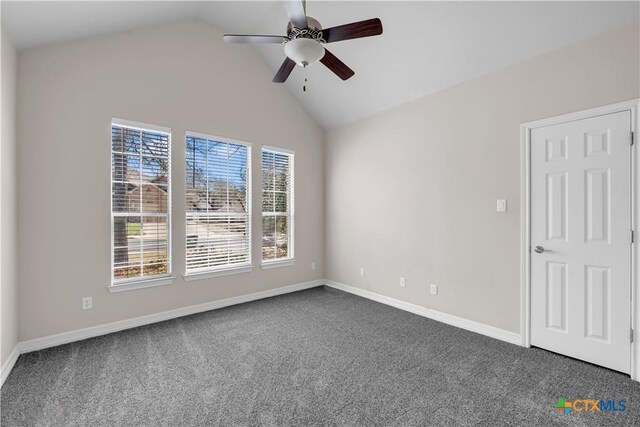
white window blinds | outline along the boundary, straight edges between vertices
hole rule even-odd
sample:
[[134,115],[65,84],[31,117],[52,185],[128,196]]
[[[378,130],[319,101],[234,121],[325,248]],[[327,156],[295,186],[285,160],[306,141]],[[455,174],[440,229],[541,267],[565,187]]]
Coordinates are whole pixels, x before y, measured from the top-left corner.
[[114,120],[111,127],[112,149],[112,283],[124,282],[146,278],[169,275],[171,270],[170,255],[170,130],[151,129],[127,122]]
[[200,134],[188,133],[186,139],[186,273],[193,274],[242,267],[251,265],[251,249],[250,144]]
[[263,147],[262,154],[262,262],[264,263],[294,259],[294,153],[289,151],[268,147]]

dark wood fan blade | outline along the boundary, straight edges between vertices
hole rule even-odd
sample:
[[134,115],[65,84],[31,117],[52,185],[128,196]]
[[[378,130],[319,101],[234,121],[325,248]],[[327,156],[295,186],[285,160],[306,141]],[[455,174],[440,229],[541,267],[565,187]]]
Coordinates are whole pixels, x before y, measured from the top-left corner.
[[381,20],[377,18],[361,21],[334,27],[322,30],[323,37],[327,43],[335,42],[345,40],[374,36],[382,34],[383,30]]
[[270,43],[281,44],[285,42],[287,38],[283,36],[263,35],[242,35],[228,34],[224,36],[224,41],[228,43]]
[[324,57],[320,59],[321,64],[322,63],[339,77],[343,80],[347,80],[355,74],[355,72],[325,48],[325,52]]
[[294,61],[287,57],[282,64],[280,68],[273,79],[273,82],[278,83],[284,83],[287,79],[289,75],[290,75],[296,64]]
[[307,28],[307,21],[306,17],[305,4],[304,0],[285,0],[284,5],[286,12],[291,22],[294,26],[298,28],[303,29]]

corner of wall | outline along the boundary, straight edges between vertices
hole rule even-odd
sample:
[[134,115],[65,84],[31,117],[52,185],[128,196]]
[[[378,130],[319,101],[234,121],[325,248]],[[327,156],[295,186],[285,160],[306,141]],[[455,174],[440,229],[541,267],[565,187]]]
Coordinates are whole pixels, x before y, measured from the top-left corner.
[[17,357],[16,347],[18,342],[18,318],[17,314],[18,296],[16,254],[17,250],[16,225],[17,218],[16,187],[16,119],[17,53],[11,41],[5,31],[1,28],[1,50],[0,69],[2,98],[1,104],[0,191],[0,321],[1,325],[0,334],[0,364],[2,368],[1,377],[3,382]]

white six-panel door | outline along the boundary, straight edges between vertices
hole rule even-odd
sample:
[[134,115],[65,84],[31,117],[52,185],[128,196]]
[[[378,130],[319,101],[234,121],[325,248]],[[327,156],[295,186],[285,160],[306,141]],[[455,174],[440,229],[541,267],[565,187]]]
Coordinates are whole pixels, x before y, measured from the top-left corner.
[[631,112],[625,111],[531,130],[531,344],[543,348],[623,372],[630,373],[631,248]]

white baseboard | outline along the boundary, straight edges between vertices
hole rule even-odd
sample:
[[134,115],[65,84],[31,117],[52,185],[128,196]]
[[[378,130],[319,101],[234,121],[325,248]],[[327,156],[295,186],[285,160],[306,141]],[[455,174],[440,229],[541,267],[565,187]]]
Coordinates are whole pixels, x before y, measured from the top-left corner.
[[303,290],[325,285],[432,319],[438,321],[494,338],[518,345],[522,345],[520,335],[515,333],[426,308],[340,283],[326,280],[315,280],[254,293],[205,303],[101,325],[76,330],[20,342],[16,346],[10,356],[1,369],[1,377],[0,388],[9,375],[20,354],[26,353],[120,331],[198,313]]
[[324,285],[324,280],[315,280],[254,293],[200,304],[163,312],[81,329],[20,342],[15,347],[10,357],[2,367],[0,388],[8,376],[17,360],[18,356],[21,354],[56,346],[119,331],[185,316],[248,302],[308,289]]
[[0,369],[0,387],[3,385],[6,379],[9,375],[15,364],[20,354],[19,342],[10,354],[8,359],[5,362]]
[[483,335],[517,345],[522,346],[522,342],[520,334],[508,331],[484,324],[420,306],[392,298],[348,285],[328,280],[326,280],[324,285],[356,295],[406,311],[431,319]]

